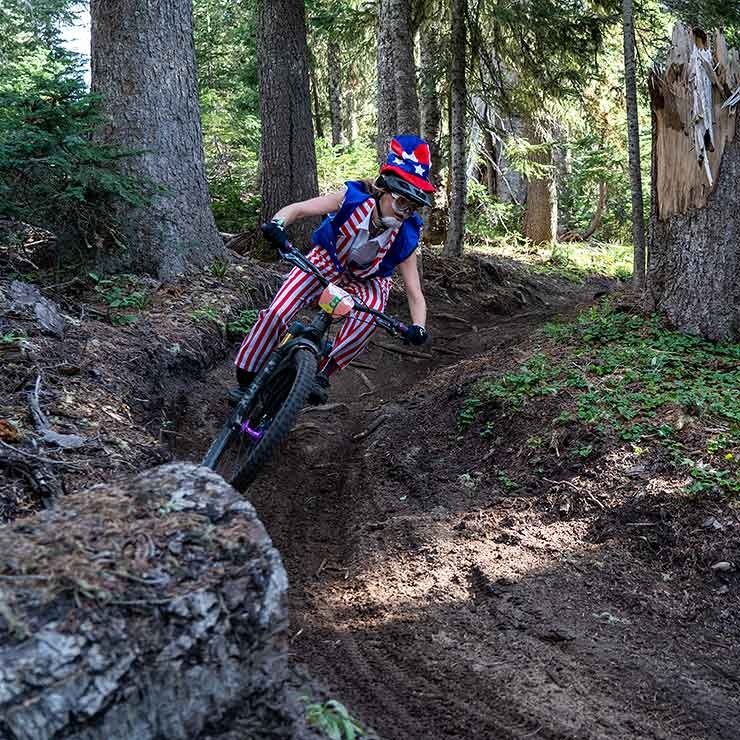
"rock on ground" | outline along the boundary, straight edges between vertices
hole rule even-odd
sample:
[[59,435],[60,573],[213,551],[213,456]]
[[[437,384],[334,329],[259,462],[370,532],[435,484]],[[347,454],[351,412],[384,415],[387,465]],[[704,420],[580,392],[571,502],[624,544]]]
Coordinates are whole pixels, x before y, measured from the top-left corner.
[[284,694],[287,669],[286,572],[253,508],[217,475],[197,465],[173,464],[154,468],[121,485],[100,485],[61,500],[57,508],[0,529],[0,739],[43,740],[58,737],[92,740],[194,739],[224,732],[235,714],[256,729],[249,737],[292,737],[294,717]]

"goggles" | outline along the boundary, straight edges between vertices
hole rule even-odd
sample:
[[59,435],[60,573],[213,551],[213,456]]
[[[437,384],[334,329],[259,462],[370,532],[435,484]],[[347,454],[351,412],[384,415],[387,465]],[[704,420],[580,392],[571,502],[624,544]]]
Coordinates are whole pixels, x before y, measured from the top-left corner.
[[414,202],[402,195],[395,193],[391,193],[392,199],[392,205],[393,209],[397,215],[406,218],[410,217],[416,210],[417,206]]

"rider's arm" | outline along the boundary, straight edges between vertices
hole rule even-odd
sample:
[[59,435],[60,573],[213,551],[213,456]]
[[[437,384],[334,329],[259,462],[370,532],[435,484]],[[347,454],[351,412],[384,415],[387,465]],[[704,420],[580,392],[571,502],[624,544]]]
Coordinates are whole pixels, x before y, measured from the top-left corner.
[[404,281],[405,287],[412,323],[425,328],[426,320],[426,302],[422,291],[420,278],[417,265],[417,257],[416,253],[412,253],[407,259],[400,263],[399,270]]
[[284,220],[286,226],[296,221],[313,216],[322,216],[332,212],[337,211],[340,207],[345,195],[344,189],[333,193],[288,205],[279,210],[273,217]]

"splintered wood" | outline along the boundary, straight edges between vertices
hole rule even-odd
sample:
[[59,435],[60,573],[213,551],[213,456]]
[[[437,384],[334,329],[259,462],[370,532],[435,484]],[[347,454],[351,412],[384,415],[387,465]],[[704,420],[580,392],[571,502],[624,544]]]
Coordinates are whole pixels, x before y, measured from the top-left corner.
[[665,68],[653,67],[649,83],[653,111],[655,116],[654,147],[654,175],[659,219],[664,220],[673,215],[704,206],[717,181],[721,160],[727,144],[734,139],[736,124],[736,106],[740,99],[740,58],[736,49],[728,50],[724,36],[719,32],[715,33],[713,48],[703,31],[678,24],[673,29],[672,43]]

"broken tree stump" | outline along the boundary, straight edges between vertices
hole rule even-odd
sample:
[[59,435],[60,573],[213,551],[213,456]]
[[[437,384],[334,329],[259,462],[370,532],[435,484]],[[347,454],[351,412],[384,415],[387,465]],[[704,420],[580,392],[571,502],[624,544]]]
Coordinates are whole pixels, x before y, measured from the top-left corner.
[[292,720],[282,713],[287,662],[286,572],[252,506],[213,472],[195,465],[173,464],[155,468],[122,485],[100,485],[62,500],[58,507],[0,529],[0,737],[16,740],[45,740],[58,737],[79,740],[191,740],[222,729],[224,720],[238,711],[241,718],[257,717],[265,737],[281,737]]
[[712,43],[701,29],[690,29],[679,24],[674,30],[672,43],[665,66],[653,68],[649,81],[653,125],[652,148],[652,200],[648,269],[645,296],[647,309],[661,312],[680,330],[714,340],[740,340],[740,220],[737,213],[737,204],[740,197],[740,137],[736,136],[737,114],[732,92],[740,87],[740,56],[737,50],[728,50],[723,34],[716,32]]

